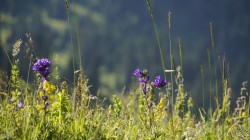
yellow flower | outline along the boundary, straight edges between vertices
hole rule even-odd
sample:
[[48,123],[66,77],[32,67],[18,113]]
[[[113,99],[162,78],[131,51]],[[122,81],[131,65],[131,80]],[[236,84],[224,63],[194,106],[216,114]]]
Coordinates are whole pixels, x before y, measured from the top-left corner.
[[56,87],[48,82],[46,79],[43,83],[43,88],[46,92],[48,95],[55,91]]
[[246,116],[246,113],[243,111],[241,114],[241,116]]
[[161,98],[159,104],[157,106],[157,110],[159,111],[163,109],[164,107],[165,99],[163,98]]
[[49,100],[53,101],[53,100],[57,99],[55,95],[50,95],[49,98]]
[[40,90],[38,93],[38,94],[40,97],[44,96],[44,91]]
[[156,110],[154,114],[156,122],[158,122],[160,119],[161,118],[165,116],[164,106],[165,102],[165,99],[163,98],[161,98],[159,103],[156,108]]
[[60,92],[58,92],[57,95],[60,99],[62,97],[62,93]]
[[44,108],[45,107],[41,105],[37,105],[36,108],[38,111],[42,111]]

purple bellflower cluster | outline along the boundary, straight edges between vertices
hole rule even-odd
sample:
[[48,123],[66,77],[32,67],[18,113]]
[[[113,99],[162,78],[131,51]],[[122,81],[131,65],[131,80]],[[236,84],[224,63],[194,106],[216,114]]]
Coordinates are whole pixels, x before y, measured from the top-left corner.
[[[51,64],[50,60],[46,58],[41,58],[43,59],[38,59],[34,65],[33,66],[33,71],[37,72],[38,73],[42,76],[42,80],[41,82],[49,81],[48,80],[48,76],[50,73],[50,68]],[[44,103],[45,107],[47,107],[49,105],[47,101],[49,97],[46,95],[44,95],[41,97]],[[41,90],[44,90],[42,87]]]
[[[147,71],[148,70],[140,70],[138,67],[134,72],[133,74],[138,78],[138,82],[143,84],[142,87],[143,92],[146,94],[147,90],[148,92],[147,86],[148,80],[149,82],[149,77]],[[166,84],[166,80],[160,79],[162,78],[158,75],[155,79],[154,83],[153,81],[151,85],[153,86],[151,87],[158,88],[163,88]]]
[[42,75],[43,79],[44,80],[48,80],[48,76],[50,73],[50,64],[51,66],[50,60],[46,58],[41,58],[43,59],[38,59],[37,61],[33,66],[33,70],[36,72],[40,73]]
[[166,84],[166,80],[162,80],[159,75],[155,78],[155,81],[153,82],[153,86],[159,88],[163,88]]
[[138,78],[138,82],[143,84],[142,87],[143,92],[146,93],[147,91],[147,83],[149,80],[149,76],[147,74],[147,70],[146,69],[141,71],[138,67],[134,72],[133,74]]
[[146,69],[142,71],[138,68],[134,71],[134,74],[137,78],[138,76],[138,81],[141,83],[147,83],[149,80],[149,76],[147,76],[147,70]]
[[148,84],[149,80],[149,78],[147,70],[140,70],[138,67],[134,72],[133,74],[138,78],[138,82],[142,84],[142,90],[145,95],[149,92],[148,96],[149,96],[148,100],[149,98],[148,106],[149,108],[153,106],[154,98],[154,89],[157,88],[162,89],[165,85],[166,87],[166,80],[162,79],[161,78],[159,75],[155,78],[154,82],[153,82],[150,84]]

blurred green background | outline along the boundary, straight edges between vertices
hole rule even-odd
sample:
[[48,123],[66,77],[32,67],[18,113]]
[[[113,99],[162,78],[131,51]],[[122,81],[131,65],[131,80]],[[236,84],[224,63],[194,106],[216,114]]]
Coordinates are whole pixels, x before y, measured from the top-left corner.
[[[125,87],[126,91],[134,89],[132,85],[136,85],[136,80],[131,73],[138,67],[143,68],[147,68],[151,76],[151,80],[158,74],[163,75],[159,52],[157,45],[153,24],[145,0],[75,0],[75,11],[78,18],[80,38],[81,52],[83,59],[83,65],[87,76],[90,80],[92,94],[96,95],[98,91],[104,96],[115,94],[122,91]],[[238,1],[232,0],[223,1],[213,0],[208,1],[204,0],[193,0],[189,1],[179,0],[152,0],[152,5],[156,21],[163,50],[166,67],[170,69],[169,54],[168,23],[168,11],[172,12],[171,24],[172,44],[176,60],[176,64],[180,64],[178,53],[178,38],[181,38],[183,47],[183,55],[185,86],[185,90],[191,93],[195,99],[197,106],[201,105],[201,78],[200,65],[204,64],[205,82],[205,94],[209,94],[209,82],[210,76],[213,82],[214,78],[209,74],[208,65],[207,48],[211,51],[211,47],[209,23],[212,22],[214,31],[215,45],[218,50],[221,57],[225,54],[228,60],[230,67],[230,85],[233,89],[233,97],[238,97],[242,81],[249,80],[250,72],[250,65],[248,61],[250,57],[250,16],[249,1],[245,0]],[[67,20],[67,15],[64,0],[1,0],[0,9],[0,33],[1,45],[5,47],[11,55],[12,44],[19,38],[25,39],[25,33],[30,33],[33,39],[37,54],[37,57],[50,57],[54,65],[56,56],[62,77],[69,82],[73,80],[72,58],[69,27]],[[28,58],[22,54],[18,56],[21,60],[21,72],[24,80],[27,76]],[[7,58],[2,49],[0,50],[1,64],[1,70],[7,71],[10,67]],[[72,2],[69,0],[72,22],[73,41],[76,47],[77,41]],[[167,75],[167,81],[171,75]],[[220,73],[219,66],[218,73]]]

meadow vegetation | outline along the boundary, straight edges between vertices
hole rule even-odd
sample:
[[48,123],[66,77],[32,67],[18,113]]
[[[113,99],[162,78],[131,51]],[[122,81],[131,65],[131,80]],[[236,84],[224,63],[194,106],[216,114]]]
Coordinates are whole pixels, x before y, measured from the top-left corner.
[[[178,140],[203,139],[211,140],[216,139],[241,139],[246,140],[250,138],[250,100],[246,81],[242,83],[242,87],[237,94],[237,98],[236,103],[231,102],[232,90],[229,85],[228,66],[224,57],[220,60],[216,60],[218,53],[214,45],[212,23],[210,26],[212,49],[211,56],[208,50],[209,63],[209,70],[217,74],[220,69],[220,74],[213,76],[216,79],[211,78],[209,83],[204,83],[204,69],[201,65],[201,82],[204,90],[205,85],[209,86],[210,94],[208,95],[210,103],[208,112],[204,108],[204,91],[200,94],[203,101],[203,107],[195,107],[192,94],[185,90],[185,83],[183,74],[182,53],[181,41],[179,41],[179,51],[180,65],[175,61],[172,52],[171,35],[169,30],[169,54],[163,55],[152,8],[150,4],[150,0],[146,0],[155,30],[164,76],[156,75],[150,75],[150,71],[145,69],[137,68],[131,74],[137,80],[136,87],[127,92],[123,91],[112,96],[110,100],[113,101],[108,105],[103,104],[106,100],[92,94],[89,90],[91,86],[82,66],[81,54],[74,53],[75,47],[81,52],[79,35],[77,35],[77,46],[71,41],[72,49],[72,55],[79,55],[78,61],[73,58],[73,71],[74,79],[73,84],[67,82],[62,79],[59,68],[57,66],[57,61],[52,61],[48,58],[38,58],[32,44],[33,42],[32,37],[28,34],[26,34],[27,41],[18,40],[13,44],[12,56],[9,56],[4,47],[2,49],[5,51],[11,65],[10,77],[5,72],[1,72],[0,79],[0,139],[79,139],[131,139],[135,140],[140,139],[174,139]],[[19,66],[22,65],[22,60],[17,57],[20,51],[20,47],[23,43],[27,46],[26,51],[29,56],[29,66],[27,69],[28,77],[26,81],[20,77]],[[65,0],[65,4],[68,14],[68,23],[71,28],[71,19],[77,21],[77,16],[71,17],[69,13],[68,2],[69,1]],[[170,56],[170,68],[166,69],[163,57]],[[171,29],[171,13],[169,13],[169,29]],[[219,61],[219,69],[217,69],[216,61]],[[30,80],[30,75],[34,75],[34,79]],[[234,108],[231,107],[232,103],[236,105]],[[79,62],[79,67],[74,63]],[[78,29],[78,23],[74,26]],[[70,29],[70,34],[74,33]],[[211,83],[215,81],[215,86]],[[169,79],[165,78],[170,75]]]

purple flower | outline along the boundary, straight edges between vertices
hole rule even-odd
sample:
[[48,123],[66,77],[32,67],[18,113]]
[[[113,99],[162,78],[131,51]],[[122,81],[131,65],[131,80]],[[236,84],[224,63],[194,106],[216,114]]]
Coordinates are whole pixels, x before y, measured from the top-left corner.
[[48,107],[49,105],[50,104],[46,102],[45,105],[45,107]]
[[40,73],[43,77],[45,79],[47,79],[48,74],[49,76],[50,70],[50,64],[51,66],[50,60],[46,58],[41,58],[43,59],[38,59],[37,61],[33,66],[33,70],[36,72]]
[[138,67],[134,72],[133,74],[137,77],[147,77],[147,70],[145,69],[141,71]]
[[153,86],[156,87],[161,88],[165,86],[166,84],[166,80],[163,80],[159,77],[161,76],[157,76],[154,82],[153,81]]
[[143,78],[139,77],[138,80],[141,84],[142,83],[147,83],[149,80],[149,76],[145,77],[141,77]]
[[147,76],[147,70],[146,69],[142,71],[138,68],[134,71],[133,75],[134,74],[137,78],[138,76],[138,81],[141,83],[147,83],[149,80],[149,76]]
[[11,103],[12,103],[13,100],[12,97],[9,97],[10,104]]
[[48,100],[48,96],[42,96],[42,100],[47,101]]
[[144,94],[146,94],[147,90],[146,84],[143,84],[142,89]]
[[137,77],[142,77],[142,74],[140,69],[138,67],[134,72],[133,74]]
[[153,106],[153,103],[151,102],[150,101],[149,108]]
[[144,84],[143,82],[142,86],[142,90],[144,94],[145,94],[150,91],[150,89],[145,82]]
[[23,108],[24,107],[24,103],[23,102],[19,102],[17,106],[19,107],[17,108]]

